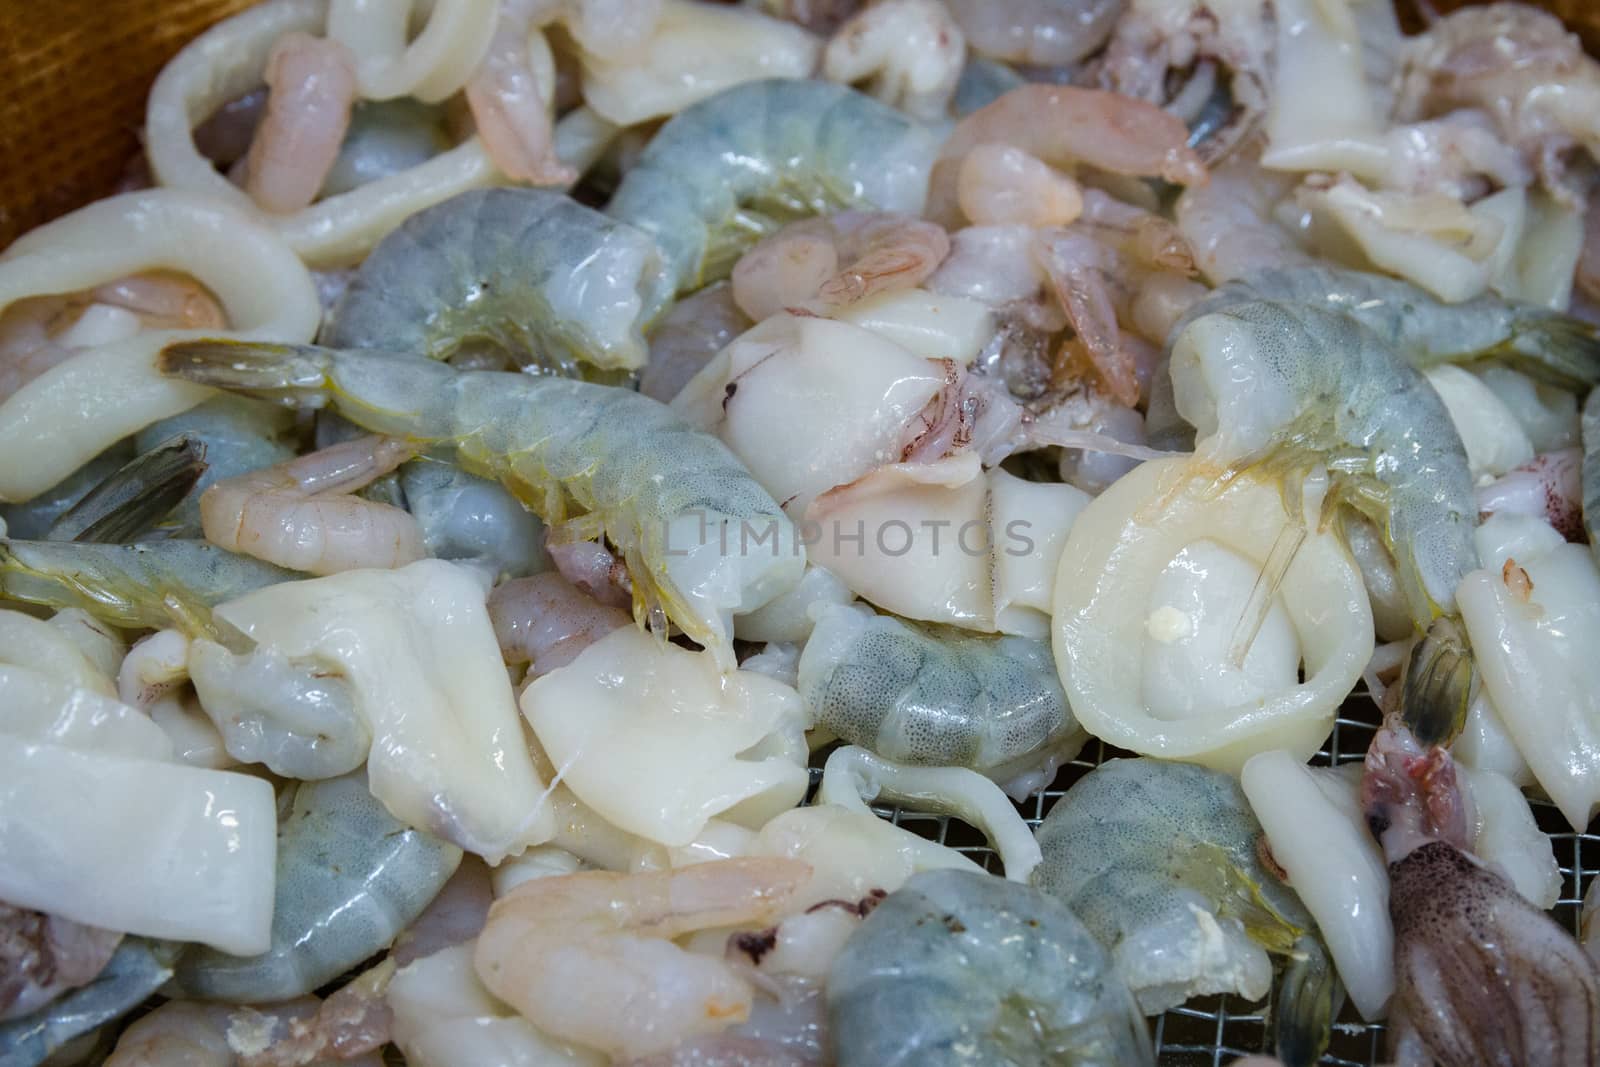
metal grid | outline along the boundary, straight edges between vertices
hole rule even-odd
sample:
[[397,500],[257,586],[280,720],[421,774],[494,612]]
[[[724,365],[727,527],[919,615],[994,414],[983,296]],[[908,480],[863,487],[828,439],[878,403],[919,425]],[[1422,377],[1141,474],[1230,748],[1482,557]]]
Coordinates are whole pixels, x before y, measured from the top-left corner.
[[[1160,1067],[1222,1067],[1241,1056],[1264,1051],[1269,1036],[1261,1006],[1226,996],[1199,998],[1150,1020]],[[1600,833],[1573,833],[1561,813],[1548,802],[1534,798],[1531,806],[1541,829],[1550,836],[1563,879],[1561,896],[1553,911],[1555,918],[1577,934],[1583,893],[1600,869]],[[1339,765],[1362,760],[1379,720],[1376,707],[1362,688],[1345,703],[1329,738],[1311,762],[1317,765]],[[875,809],[896,824],[966,854],[990,870],[998,870],[997,858],[978,831],[946,816],[882,807]],[[1340,1067],[1372,1067],[1383,1060],[1384,1026],[1365,1023],[1348,1003],[1334,1026],[1330,1047],[1320,1063]],[[1031,827],[1035,827],[1069,786],[1105,759],[1131,755],[1092,738],[1079,757],[1063,767],[1047,789],[1016,806]],[[813,769],[814,781],[821,770]]]

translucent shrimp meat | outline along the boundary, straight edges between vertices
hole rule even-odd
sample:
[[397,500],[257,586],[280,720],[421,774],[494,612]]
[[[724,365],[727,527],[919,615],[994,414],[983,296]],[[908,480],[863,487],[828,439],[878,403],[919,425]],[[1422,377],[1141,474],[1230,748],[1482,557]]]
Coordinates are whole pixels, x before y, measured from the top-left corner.
[[[528,758],[512,694],[485,605],[486,588],[469,570],[443,561],[424,560],[394,571],[349,571],[331,577],[272,586],[218,606],[216,614],[264,648],[292,661],[320,663],[348,684],[357,714],[372,736],[368,770],[371,792],[402,822],[445,839],[492,862],[550,837],[554,823],[543,797],[544,786]],[[191,660],[210,647],[225,655],[221,647],[200,639],[192,645]]]
[[531,0],[500,0],[497,24],[486,55],[464,89],[477,132],[496,167],[512,181],[551,186],[566,186],[576,180],[579,172],[558,160],[553,144],[553,116],[556,75],[554,59],[544,33],[532,24],[536,6]]
[[546,573],[501,583],[491,592],[487,607],[506,663],[527,662],[530,680],[571,663],[585,649],[614,630],[631,625],[633,619],[622,609],[599,603],[555,573]]
[[[0,309],[33,295],[71,293],[156,267],[189,273],[220,298],[235,336],[310,339],[322,316],[309,275],[294,254],[266,228],[222,205],[170,191],[156,190],[104,199],[34,230],[12,244],[0,260]],[[208,391],[158,376],[153,369],[154,354],[167,342],[196,335],[184,331],[158,329],[88,347],[27,383],[0,404],[0,500],[25,501],[49,489],[120,439],[153,422],[195,406],[211,395]]]
[[826,567],[866,600],[906,618],[942,623],[978,631],[1014,633],[1039,638],[1046,634],[1057,581],[1053,568],[1077,518],[1089,502],[1087,493],[1068,485],[1024,481],[998,468],[982,471],[978,455],[968,452],[937,461],[902,463],[883,467],[817,498],[806,511],[812,561]]
[[833,34],[822,56],[821,74],[829,80],[847,84],[865,81],[872,96],[927,123],[943,119],[956,89],[965,57],[965,37],[949,10],[937,0],[885,0],[852,16]]
[[620,126],[630,126],[655,118],[675,115],[701,101],[762,78],[808,78],[817,67],[822,43],[806,31],[746,7],[727,7],[686,0],[661,0],[659,20],[640,49],[618,49],[608,40],[604,48],[585,46],[581,53],[584,101],[595,113]]
[[886,212],[847,211],[792,223],[749,249],[735,265],[731,278],[734,299],[749,318],[758,322],[789,308],[803,307],[816,313],[832,315],[873,295],[911,289],[933,274],[950,249],[948,235],[939,227],[908,215]]
[[1048,647],[1041,641],[1011,636],[992,638],[915,626],[887,616],[876,616],[863,607],[834,607],[821,610],[799,661],[799,691],[815,724],[847,741],[895,761],[928,766],[969,767],[1004,784],[1040,763],[1071,759],[1084,739],[1068,707]]
[[474,943],[470,942],[420,958],[401,968],[390,982],[386,998],[394,1013],[393,1038],[409,1063],[419,1067],[474,1067],[494,1063],[539,1065],[543,1067],[602,1067],[607,1060],[600,1053],[562,1042],[538,1030],[512,1008],[495,998],[484,986],[473,969]]
[[491,352],[515,365],[541,367],[574,376],[587,366],[602,371],[636,370],[648,354],[641,332],[664,300],[657,250],[644,235],[553,192],[522,189],[494,189],[465,193],[413,215],[372,250],[331,315],[322,339],[329,345],[421,354],[440,359]]
[[[145,110],[145,147],[154,178],[167,189],[201,197],[252,217],[313,267],[343,267],[358,261],[374,244],[412,214],[466,190],[491,184],[499,174],[476,136],[421,164],[282,216],[263,212],[196,147],[194,129],[203,119],[257,87],[271,51],[286,33],[320,34],[328,25],[328,0],[281,0],[253,7],[222,20],[189,42],[163,69],[152,86]],[[453,0],[436,6],[430,25],[485,19],[491,33],[495,5],[468,0]],[[372,13],[389,21],[382,32],[382,51],[405,49],[406,13],[389,2]],[[412,43],[431,53],[437,47],[470,49],[475,42],[456,42],[448,32],[437,37],[426,30]],[[329,34],[355,52],[357,85],[361,86],[367,45],[337,32]],[[468,60],[468,74],[482,51],[456,51],[448,58]],[[451,95],[460,81],[431,100]]]
[[988,57],[1025,66],[1053,68],[1071,66],[1098,50],[1105,42],[1126,6],[1124,0],[1014,0],[1004,3],[987,3],[982,0],[953,0],[948,6],[975,52]]
[[411,458],[415,449],[400,440],[375,436],[355,439],[270,467],[215,483],[200,499],[201,522],[208,541],[227,550],[247,554],[290,569],[323,576],[357,568],[394,568],[424,558],[422,531],[414,518],[402,510],[352,494]]
[[966,155],[980,144],[1008,144],[1066,172],[1081,162],[1118,175],[1158,177],[1184,185],[1205,183],[1206,167],[1186,144],[1188,133],[1181,121],[1150,104],[1113,93],[1054,85],[1029,85],[1014,90],[960,121],[945,143],[931,172],[926,216],[951,228],[959,224],[959,178]]
[[[1281,747],[1307,759],[1328,733],[1338,708],[1358,680],[1373,650],[1372,615],[1361,576],[1336,534],[1316,528],[1316,518],[1287,514],[1278,487],[1241,475],[1219,494],[1211,492],[1211,479],[1181,459],[1147,462],[1111,486],[1082,512],[1068,533],[1055,586],[1054,648],[1069,701],[1084,729],[1121,748],[1236,771],[1254,753]],[[1262,585],[1264,571],[1282,566],[1286,553],[1291,555],[1277,585]],[[1241,642],[1241,626],[1255,627],[1248,642]]]
[[460,849],[396,821],[370,793],[364,773],[297,785],[278,834],[271,945],[263,954],[245,956],[191,948],[179,961],[176,980],[185,995],[234,1003],[270,1003],[308,994],[387,948],[436,896],[461,861]]
[[633,391],[553,378],[488,372],[457,372],[433,361],[389,353],[253,345],[247,348],[198,344],[165,355],[169,373],[315,407],[331,402],[336,411],[372,430],[402,436],[427,447],[452,447],[468,472],[496,478],[535,511],[563,541],[587,540],[604,532],[624,557],[633,586],[635,615],[663,633],[668,620],[714,653],[723,669],[732,669],[731,615],[759,607],[797,582],[805,563],[793,526],[766,492],[716,439],[696,432],[668,408]]
[[835,960],[827,984],[831,1046],[841,1067],[912,1063],[938,1065],[1021,1062],[1127,1065],[1155,1063],[1148,1036],[1132,997],[1094,936],[1065,906],[1036,889],[965,871],[938,871],[916,875],[872,911]]
[[542,746],[574,793],[616,827],[668,846],[689,844],[714,815],[757,826],[800,801],[807,786],[805,720],[798,695],[786,686],[751,671],[722,674],[711,656],[660,643],[631,626],[602,637],[566,666],[537,678],[522,694],[522,708]]
[[[526,881],[494,904],[473,962],[484,985],[544,1032],[616,1057],[636,1057],[669,1048],[687,1036],[718,1031],[749,1016],[753,993],[744,978],[724,961],[685,952],[667,940],[698,929],[720,926],[761,927],[784,912],[794,891],[810,872],[806,864],[776,857],[707,862],[676,870],[625,875],[591,872]],[[629,1004],[629,1026],[618,1028],[614,1004]]]
[[[1193,996],[1226,991],[1254,1001],[1267,994],[1273,971],[1269,956],[1323,951],[1309,935],[1314,923],[1296,896],[1262,864],[1261,831],[1236,780],[1227,775],[1190,764],[1137,759],[1107,761],[1085,776],[1055,805],[1036,832],[1045,858],[1034,883],[1066,904],[1109,950],[1117,972],[1127,981],[1145,1012],[1156,1013]],[[1292,1020],[1312,1013],[1306,1003],[1278,1003],[1277,1010]]]
[[336,162],[356,98],[355,58],[338,42],[297,31],[283,35],[275,44],[267,59],[263,76],[268,88],[266,108],[243,163],[243,184],[248,194],[262,209],[279,215],[294,212],[311,204]]
[[1585,826],[1600,801],[1600,764],[1587,755],[1600,748],[1600,707],[1595,697],[1600,680],[1588,649],[1600,622],[1600,569],[1585,547],[1566,543],[1559,533],[1537,520],[1493,517],[1479,530],[1478,539],[1483,568],[1464,576],[1457,595],[1486,689],[1504,725],[1538,781],[1573,826]]
[[672,284],[681,294],[723,277],[752,239],[799,217],[852,207],[920,214],[937,145],[935,135],[904,115],[851,89],[815,80],[769,80],[736,86],[680,111],[659,132],[623,180],[607,208],[609,215],[647,231],[664,251]]
[[0,898],[14,905],[42,909],[88,925],[156,937],[201,941],[231,953],[259,952],[267,947],[272,909],[275,802],[270,785],[257,777],[151,761],[150,756],[77,749],[0,734],[0,847],[9,861],[0,872]]
[[649,337],[649,358],[640,375],[640,392],[669,405],[687,383],[734,338],[749,329],[752,323],[734,301],[731,284],[719,281],[678,301],[659,321]]
[[962,214],[976,225],[1024,224],[1031,226],[1063,226],[1074,222],[1083,212],[1083,192],[1074,180],[1021,149],[1005,144],[979,144],[968,152],[962,163],[958,178],[957,198]]
[[401,466],[398,476],[407,509],[416,520],[428,556],[474,565],[498,581],[543,571],[550,565],[544,546],[545,532],[540,521],[500,484],[463,472],[456,464],[428,455]]

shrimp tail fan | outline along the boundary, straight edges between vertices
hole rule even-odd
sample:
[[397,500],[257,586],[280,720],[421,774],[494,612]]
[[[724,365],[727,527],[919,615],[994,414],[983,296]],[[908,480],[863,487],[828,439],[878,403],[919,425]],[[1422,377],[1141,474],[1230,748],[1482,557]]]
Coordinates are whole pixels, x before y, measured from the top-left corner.
[[51,527],[47,539],[102,543],[113,543],[136,540],[158,525],[192,490],[207,468],[204,443],[189,435],[179,435],[139,455],[108,476],[65,513]]
[[1600,383],[1600,331],[1584,321],[1562,313],[1540,309],[1526,312],[1503,343],[1483,355],[1500,359],[1533,378],[1550,385],[1581,392]]
[[1273,1009],[1272,1024],[1275,1053],[1286,1067],[1310,1067],[1319,1062],[1330,1042],[1332,1021],[1343,999],[1343,990],[1326,951],[1315,937],[1307,935],[1300,938],[1294,947],[1277,985]]
[[278,401],[293,406],[319,406],[326,387],[331,356],[328,350],[312,346],[225,339],[202,339],[171,344],[162,349],[157,366],[163,374],[198,384]]
[[1460,733],[1465,723],[1474,667],[1474,659],[1464,631],[1457,621],[1448,616],[1440,616],[1434,620],[1408,657],[1403,678],[1401,713],[1404,723],[1424,746],[1447,745]]

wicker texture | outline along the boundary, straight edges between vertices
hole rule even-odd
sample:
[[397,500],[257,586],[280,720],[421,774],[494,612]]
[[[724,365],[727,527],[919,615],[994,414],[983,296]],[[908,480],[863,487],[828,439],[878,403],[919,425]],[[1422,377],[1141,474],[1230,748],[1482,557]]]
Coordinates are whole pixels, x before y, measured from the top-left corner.
[[156,74],[182,45],[214,22],[249,5],[245,0],[0,0],[0,203],[0,248],[31,227],[110,192],[137,154],[146,96]]

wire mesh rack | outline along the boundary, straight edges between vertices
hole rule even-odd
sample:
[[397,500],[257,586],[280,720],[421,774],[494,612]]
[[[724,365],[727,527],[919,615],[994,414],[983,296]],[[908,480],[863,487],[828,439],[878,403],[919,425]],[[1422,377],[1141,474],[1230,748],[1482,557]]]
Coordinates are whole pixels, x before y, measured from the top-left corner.
[[[1149,1020],[1160,1067],[1221,1067],[1244,1055],[1269,1051],[1270,1036],[1263,1004],[1245,1002],[1236,997],[1216,996],[1196,999]],[[1577,934],[1583,893],[1600,869],[1600,834],[1574,833],[1560,812],[1545,800],[1529,798],[1539,827],[1550,837],[1562,875],[1562,891],[1552,915],[1567,928]],[[1328,739],[1311,763],[1324,766],[1361,761],[1376,730],[1380,715],[1363,689],[1346,701]],[[915,833],[958,850],[990,870],[999,871],[998,859],[979,832],[949,817],[880,806],[879,814]],[[1384,1025],[1366,1023],[1347,1002],[1334,1027],[1329,1047],[1320,1063],[1340,1067],[1372,1067],[1385,1061]],[[1049,787],[1016,806],[1031,827],[1035,827],[1072,784],[1104,760],[1133,755],[1092,738],[1077,758],[1062,767]],[[813,768],[814,782],[821,772]]]

